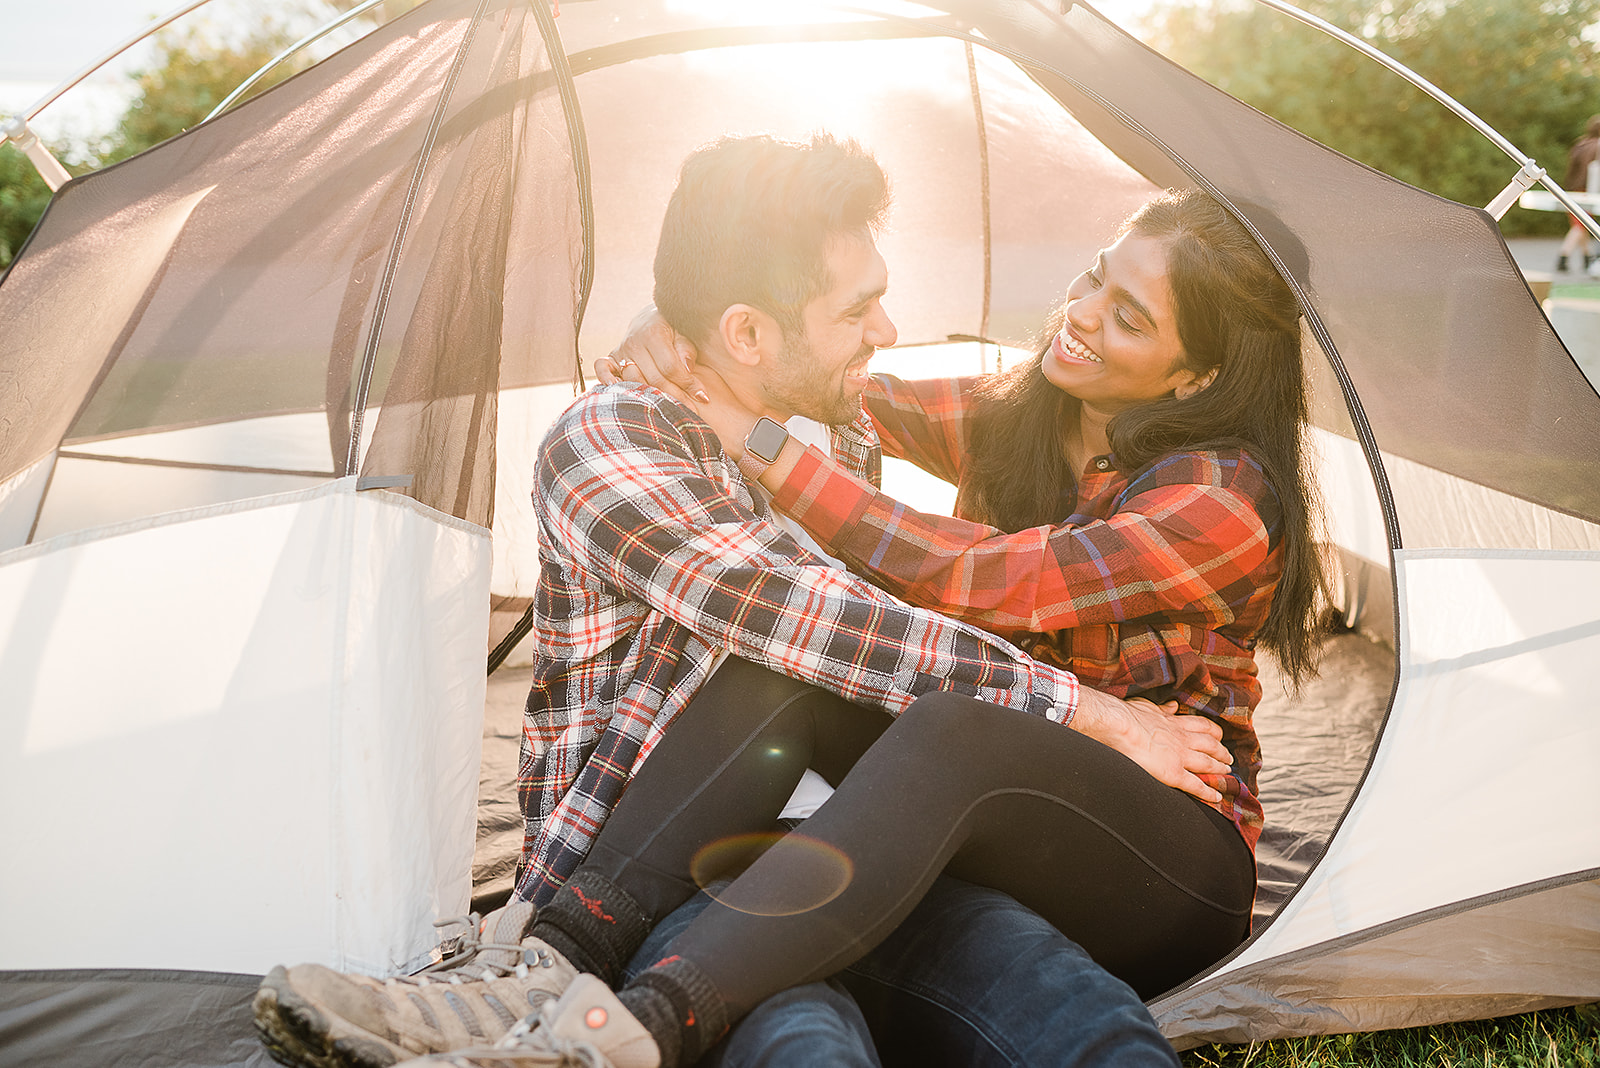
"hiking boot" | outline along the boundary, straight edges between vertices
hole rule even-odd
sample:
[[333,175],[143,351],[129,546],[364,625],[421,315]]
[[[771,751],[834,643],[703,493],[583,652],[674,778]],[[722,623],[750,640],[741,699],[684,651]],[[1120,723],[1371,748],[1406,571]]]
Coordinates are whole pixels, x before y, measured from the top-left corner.
[[581,974],[558,1000],[547,1003],[506,1035],[498,1045],[466,1048],[405,1062],[402,1068],[604,1068],[659,1068],[660,1055],[655,1041],[599,977]]
[[558,997],[578,973],[564,957],[540,940],[527,936],[535,915],[531,903],[518,902],[492,913],[480,924],[474,916],[455,921],[467,927],[457,952],[421,973],[384,980],[337,972],[316,963],[274,968],[265,978],[252,1003],[256,1027],[269,1053],[281,1063],[306,1068],[384,1068],[415,1056],[499,1040],[524,1016]]

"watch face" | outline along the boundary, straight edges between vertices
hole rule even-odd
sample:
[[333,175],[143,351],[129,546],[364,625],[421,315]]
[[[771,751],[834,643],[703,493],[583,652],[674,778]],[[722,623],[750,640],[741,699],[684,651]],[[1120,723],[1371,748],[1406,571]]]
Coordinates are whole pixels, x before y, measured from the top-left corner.
[[770,464],[776,460],[789,436],[789,432],[782,425],[767,417],[761,417],[747,437],[745,444],[746,451],[756,456],[765,463]]

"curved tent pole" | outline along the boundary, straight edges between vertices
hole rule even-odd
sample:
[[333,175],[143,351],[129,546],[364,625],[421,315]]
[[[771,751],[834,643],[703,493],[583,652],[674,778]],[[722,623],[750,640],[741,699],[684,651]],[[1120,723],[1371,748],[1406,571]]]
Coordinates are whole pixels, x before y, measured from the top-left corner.
[[[577,185],[582,230],[584,235],[574,333],[574,385],[579,392],[587,388],[576,341],[592,290],[594,270],[594,216],[590,162],[585,128],[570,64],[549,8],[535,2],[536,22],[542,36],[560,94],[567,127]],[[486,675],[492,675],[516,647],[535,627],[536,601],[529,606],[487,656]]]
[[192,0],[138,32],[62,82],[19,115],[0,126],[0,143],[13,142],[25,153],[53,192],[72,177],[54,156],[37,139],[28,124],[34,118],[63,95],[120,55],[178,19],[211,1]]
[[25,122],[32,119],[67,92],[123,53],[178,19],[211,1],[209,0],[192,0],[146,27],[65,80],[21,114],[20,118]]
[[[70,173],[38,139],[28,123],[66,93],[122,54],[212,0],[192,0],[145,27],[59,84],[23,112],[0,124],[0,144],[10,141],[25,153],[53,192],[71,178]],[[275,56],[237,87],[201,121],[208,121],[229,108],[246,92],[291,55],[315,42],[383,1],[365,0],[358,5],[303,37]]]
[[580,354],[577,347],[577,334],[581,327],[592,291],[595,267],[593,184],[586,129],[571,67],[554,20],[558,13],[541,3],[533,3],[536,24],[539,28],[555,79],[567,124],[569,144],[572,151],[583,240],[575,320],[573,356],[574,362],[574,385],[579,392],[587,388]]
[[448,106],[453,96],[466,57],[486,8],[487,0],[480,0],[466,26],[436,101],[433,113],[408,184],[399,219],[392,238],[377,296],[351,408],[351,424],[348,451],[343,470],[345,477],[359,474],[366,410],[394,282],[424,178],[430,165]]
[[1382,65],[1420,89],[1471,126],[1520,166],[1517,175],[1484,209],[1498,221],[1522,193],[1536,184],[1543,184],[1595,238],[1600,239],[1600,225],[1561,188],[1534,159],[1526,155],[1484,120],[1419,74],[1358,37],[1283,0],[1256,0],[1261,4],[1297,20],[1338,40]]
[[365,0],[359,4],[293,43],[276,55],[227,95],[201,122],[209,121],[230,108],[233,104],[271,71],[297,52],[315,42],[384,1],[380,0]]

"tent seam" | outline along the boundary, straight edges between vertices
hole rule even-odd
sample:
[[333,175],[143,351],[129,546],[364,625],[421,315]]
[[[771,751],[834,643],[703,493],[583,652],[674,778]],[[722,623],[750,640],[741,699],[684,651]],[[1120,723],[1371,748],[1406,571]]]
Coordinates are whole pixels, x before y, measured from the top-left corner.
[[1256,972],[1285,964],[1309,961],[1432,922],[1546,892],[1600,880],[1600,868],[1589,868],[1559,876],[1554,876],[1431,908],[1258,961],[1234,971],[1211,975],[1207,978],[1179,988],[1147,1003],[1153,1014],[1159,1012],[1164,1002],[1188,997],[1239,981]]
[[[65,549],[157,528],[227,515],[277,507],[313,500],[323,496],[356,492],[357,476],[346,476],[317,487],[212,504],[68,532],[42,541],[24,545],[0,553],[0,568]],[[374,500],[384,506],[404,508],[446,526],[485,538],[492,537],[490,529],[433,508],[403,494],[383,493]]]

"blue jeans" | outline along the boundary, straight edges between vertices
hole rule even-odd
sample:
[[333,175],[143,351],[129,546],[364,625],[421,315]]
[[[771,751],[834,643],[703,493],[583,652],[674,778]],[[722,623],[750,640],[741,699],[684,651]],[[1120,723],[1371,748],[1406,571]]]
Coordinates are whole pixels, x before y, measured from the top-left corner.
[[[1001,893],[941,875],[918,906],[883,943],[833,980],[797,987],[770,998],[740,1022],[701,1063],[716,1068],[897,1068],[901,1066],[1053,1066],[1057,1068],[1120,1068],[1124,1066],[1177,1066],[1177,1057],[1132,989],[1097,965],[1080,948],[1032,912]],[[710,902],[702,892],[661,922],[627,968],[627,979],[668,953],[668,942]]]

